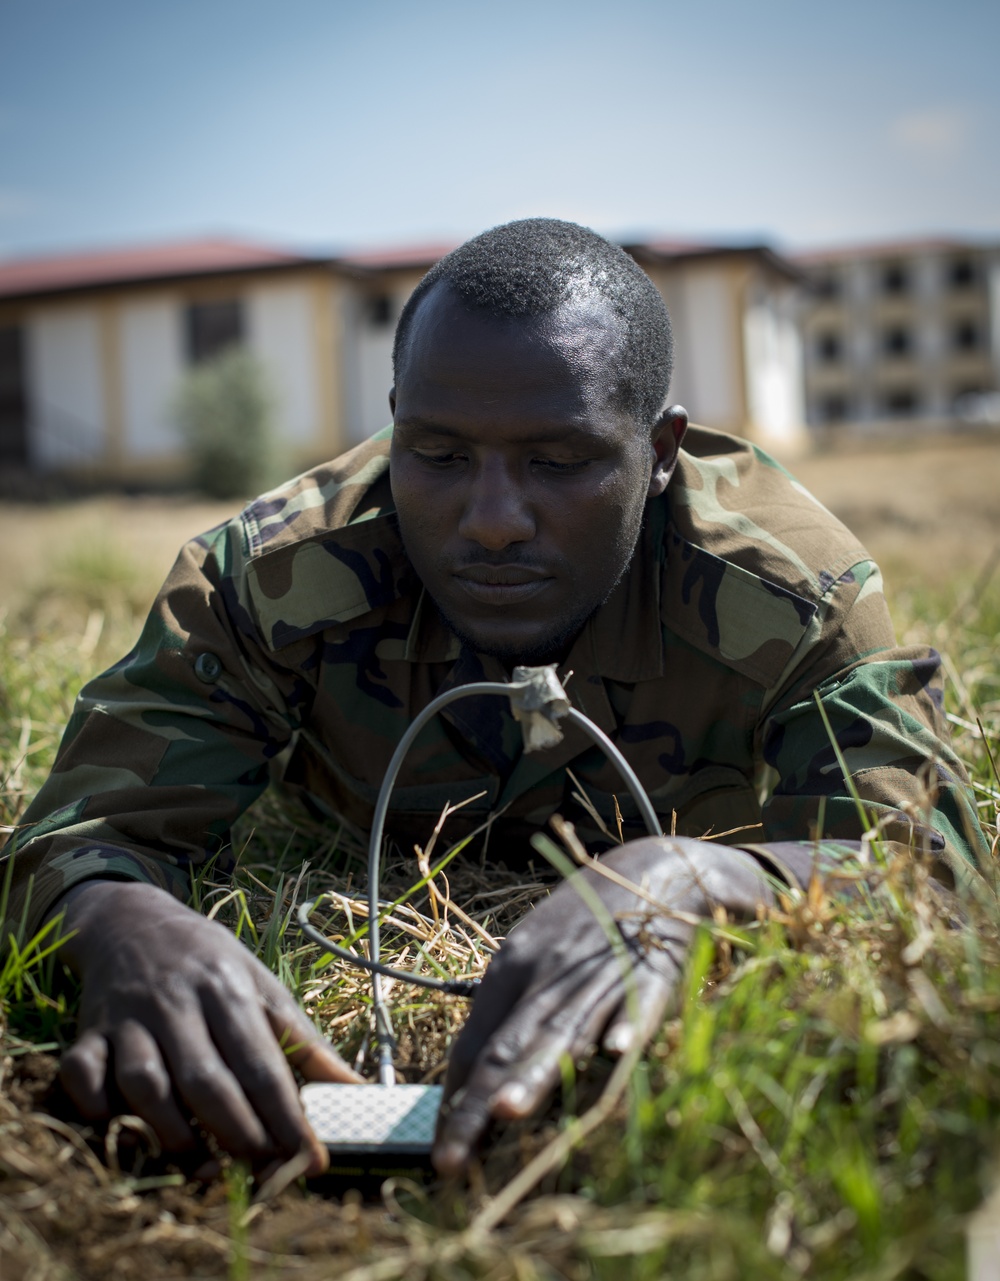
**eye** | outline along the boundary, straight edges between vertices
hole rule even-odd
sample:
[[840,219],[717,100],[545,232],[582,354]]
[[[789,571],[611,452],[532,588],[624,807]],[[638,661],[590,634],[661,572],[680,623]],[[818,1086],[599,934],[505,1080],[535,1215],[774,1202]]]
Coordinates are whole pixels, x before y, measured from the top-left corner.
[[532,466],[562,475],[569,475],[580,472],[589,466],[593,459],[584,459],[572,461],[562,461],[550,458],[536,458],[532,460]]
[[413,449],[412,452],[418,461],[434,468],[443,468],[465,460],[465,456],[455,452],[436,452]]

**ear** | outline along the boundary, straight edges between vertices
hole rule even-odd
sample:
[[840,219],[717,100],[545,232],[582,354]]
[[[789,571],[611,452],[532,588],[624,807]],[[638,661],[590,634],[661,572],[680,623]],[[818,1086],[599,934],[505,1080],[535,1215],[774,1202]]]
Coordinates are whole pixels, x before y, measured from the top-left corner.
[[390,389],[389,394],[389,402],[391,414],[394,420],[395,415],[396,391],[395,385],[393,384]]
[[674,405],[665,410],[654,427],[651,438],[651,450],[653,462],[648,491],[648,497],[658,497],[665,491],[675,468],[679,449],[688,424],[687,412],[680,405]]

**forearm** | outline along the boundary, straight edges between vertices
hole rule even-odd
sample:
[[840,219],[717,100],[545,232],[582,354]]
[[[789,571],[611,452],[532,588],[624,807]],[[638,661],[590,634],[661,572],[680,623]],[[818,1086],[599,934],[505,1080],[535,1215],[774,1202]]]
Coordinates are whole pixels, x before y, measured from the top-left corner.
[[165,892],[181,903],[190,897],[191,868],[119,842],[87,842],[71,829],[27,840],[23,845],[11,843],[0,861],[0,878],[5,878],[9,889],[0,950],[12,935],[23,945],[67,903],[69,892],[80,885],[138,883]]
[[224,530],[210,540],[197,540],[185,549],[160,594],[133,652],[82,689],[49,777],[25,813],[22,825],[0,859],[0,884],[9,887],[1,944],[11,934],[30,939],[55,901],[75,883],[97,879],[145,882],[187,901],[194,876],[211,863],[224,874],[230,864],[229,827],[269,782],[269,763],[288,742],[301,712],[287,701],[294,686],[298,700],[308,701],[308,687],[264,653],[246,612],[229,615],[236,566],[226,560]]

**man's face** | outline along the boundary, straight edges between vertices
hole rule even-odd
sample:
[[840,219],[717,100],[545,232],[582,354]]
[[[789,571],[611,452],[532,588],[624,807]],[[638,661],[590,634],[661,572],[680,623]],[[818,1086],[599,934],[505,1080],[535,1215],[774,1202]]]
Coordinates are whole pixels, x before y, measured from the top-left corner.
[[569,305],[553,315],[531,320],[503,319],[468,310],[445,286],[437,285],[418,306],[392,400],[395,428],[391,451],[391,488],[407,555],[450,627],[466,643],[509,664],[554,661],[563,658],[576,634],[620,579],[635,549],[647,495],[666,486],[648,431],[607,403],[610,358],[618,343],[617,322],[602,299]]

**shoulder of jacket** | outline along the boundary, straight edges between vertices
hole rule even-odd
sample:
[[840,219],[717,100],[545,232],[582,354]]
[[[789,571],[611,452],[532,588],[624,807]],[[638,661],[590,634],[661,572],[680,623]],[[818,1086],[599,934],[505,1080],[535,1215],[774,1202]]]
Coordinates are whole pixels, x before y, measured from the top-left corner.
[[238,518],[242,526],[248,558],[254,560],[295,546],[314,537],[381,514],[392,507],[388,484],[389,452],[392,428],[387,428],[337,458],[314,467],[255,499],[245,507]]
[[711,429],[691,427],[667,492],[668,518],[665,531],[661,613],[666,625],[700,648],[764,686],[771,684],[819,617],[823,601],[837,582],[866,580],[874,568],[863,544],[780,464],[750,442]]
[[266,644],[272,651],[393,602],[400,596],[411,574],[397,531],[389,484],[389,427],[350,451],[299,476],[251,502],[238,517],[243,551],[243,594]]

